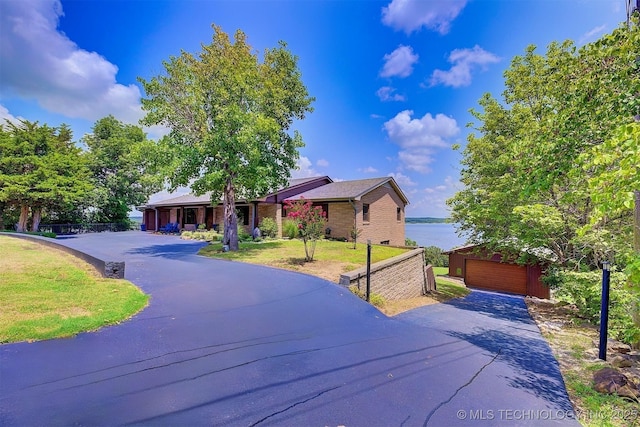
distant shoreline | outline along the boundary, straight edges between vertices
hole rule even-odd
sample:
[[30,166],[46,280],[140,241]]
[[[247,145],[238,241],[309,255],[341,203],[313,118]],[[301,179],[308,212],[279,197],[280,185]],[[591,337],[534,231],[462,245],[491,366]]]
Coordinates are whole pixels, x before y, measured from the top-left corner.
[[[418,224],[422,223],[429,224],[444,223],[448,223],[448,218],[421,217],[408,217],[404,219],[406,224]],[[137,216],[132,216],[128,217],[133,221],[142,222],[142,216],[135,215]]]
[[408,224],[414,224],[427,223],[431,224],[436,223],[448,223],[448,218],[443,218],[423,217],[419,217],[411,218],[413,217],[408,217],[406,218],[405,219],[405,223]]

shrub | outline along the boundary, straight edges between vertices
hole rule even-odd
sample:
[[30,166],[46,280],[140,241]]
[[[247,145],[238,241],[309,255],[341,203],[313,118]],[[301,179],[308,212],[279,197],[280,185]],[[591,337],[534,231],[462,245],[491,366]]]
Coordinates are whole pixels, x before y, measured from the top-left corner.
[[370,303],[377,307],[382,307],[385,305],[385,301],[383,297],[380,295],[375,293],[371,293],[370,296]]
[[291,239],[298,237],[299,230],[297,225],[295,221],[289,220],[284,220],[282,224],[283,228],[283,237],[287,237]]
[[287,212],[287,218],[293,220],[297,224],[298,230],[298,237],[303,241],[305,252],[305,261],[313,261],[314,254],[317,240],[323,239],[327,220],[325,213],[320,206],[313,206],[312,201],[306,201],[302,199],[294,202],[290,201],[285,201],[285,208]]
[[[372,292],[369,297],[370,301],[369,302],[373,305],[377,307],[383,307],[386,301],[384,299],[381,295]],[[359,287],[353,285],[348,287],[351,292],[366,301],[366,292],[357,288]]]
[[[589,322],[595,325],[599,323],[602,289],[601,285],[602,275],[601,271],[583,272],[561,271],[556,274],[560,282],[554,296],[558,299],[575,305],[578,310],[579,315]],[[610,275],[609,335],[630,345],[636,345],[640,340],[640,329],[633,322],[630,312],[637,296],[626,284],[627,279],[624,273],[612,271]]]
[[263,218],[259,225],[259,229],[264,237],[274,238],[277,236],[278,228],[276,221],[273,218],[267,217]]
[[434,246],[429,246],[424,248],[425,252],[424,252],[426,264],[430,264],[435,267],[448,267],[449,263],[448,256],[444,255],[441,248]]
[[356,249],[357,245],[357,240],[360,235],[361,235],[362,231],[363,230],[359,229],[355,226],[353,226],[350,232],[350,236],[353,243],[353,249]]
[[417,242],[409,238],[405,238],[405,246],[412,247],[416,247],[418,246]]
[[199,226],[197,227],[198,231],[206,231],[206,224],[202,223],[197,225]]
[[213,230],[209,231],[205,230],[203,231],[185,231],[181,233],[181,238],[187,240],[198,240],[210,242],[219,240],[223,237]]
[[250,241],[252,240],[252,236],[248,233],[242,225],[238,224],[237,228],[237,232],[239,241],[244,241],[242,242]]

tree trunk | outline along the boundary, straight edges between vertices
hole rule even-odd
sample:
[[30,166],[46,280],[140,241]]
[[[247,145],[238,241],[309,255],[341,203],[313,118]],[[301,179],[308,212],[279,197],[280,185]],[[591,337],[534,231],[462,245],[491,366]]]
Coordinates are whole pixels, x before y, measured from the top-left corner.
[[239,249],[237,223],[237,215],[235,205],[235,194],[231,176],[229,176],[225,185],[223,197],[224,221],[224,227],[223,244],[228,246],[230,251],[236,251]]
[[29,208],[26,204],[22,204],[20,208],[20,215],[18,223],[16,225],[16,231],[19,232],[23,232],[27,231],[27,224],[29,212]]
[[39,208],[32,208],[32,231],[34,232],[38,232],[39,226],[41,221],[42,213],[42,209],[38,207]]

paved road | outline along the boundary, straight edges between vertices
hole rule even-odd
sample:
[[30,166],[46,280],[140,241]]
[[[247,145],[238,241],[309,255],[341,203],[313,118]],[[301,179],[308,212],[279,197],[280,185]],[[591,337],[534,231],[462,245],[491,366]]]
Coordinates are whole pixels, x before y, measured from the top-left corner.
[[61,242],[99,257],[126,260],[126,277],[152,296],[150,306],[129,322],[72,338],[0,346],[0,425],[105,425],[326,426],[561,425],[579,425],[567,416],[571,409],[556,362],[520,298],[475,291],[463,300],[420,308],[391,319],[343,289],[325,280],[285,271],[200,257],[195,254],[203,244],[139,232],[83,234]]

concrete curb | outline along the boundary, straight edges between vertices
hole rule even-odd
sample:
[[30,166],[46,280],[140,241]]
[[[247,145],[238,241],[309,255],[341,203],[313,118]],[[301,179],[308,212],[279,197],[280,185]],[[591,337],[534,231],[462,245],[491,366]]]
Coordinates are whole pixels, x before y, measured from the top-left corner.
[[106,261],[72,248],[57,243],[54,239],[38,236],[26,234],[1,232],[0,235],[37,242],[43,245],[61,250],[83,260],[84,261],[92,265],[103,277],[108,278],[123,279],[125,272],[125,261]]

